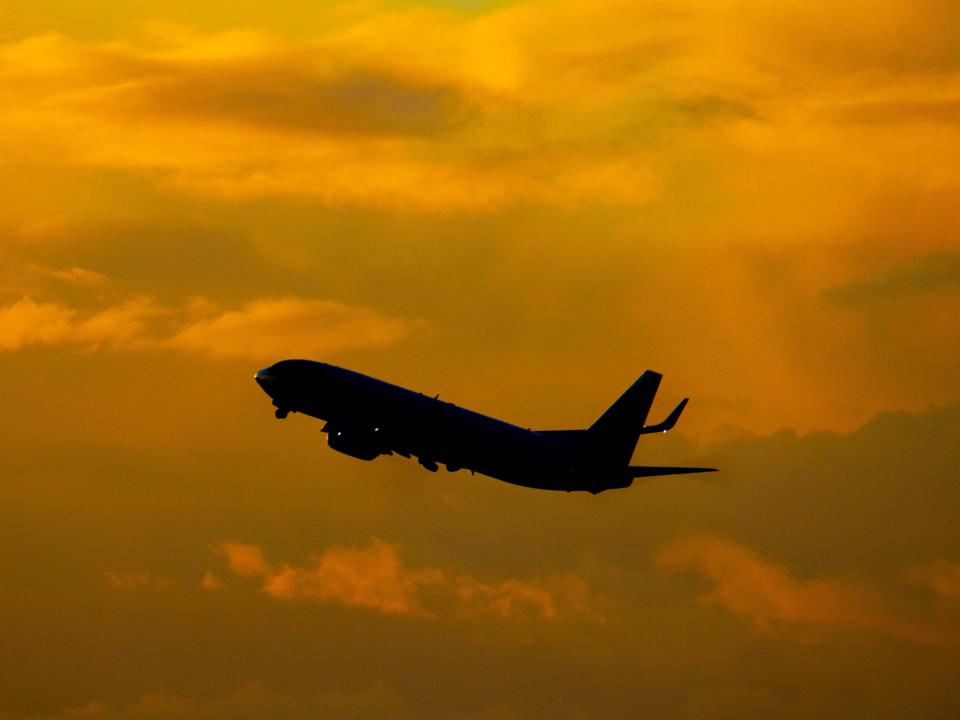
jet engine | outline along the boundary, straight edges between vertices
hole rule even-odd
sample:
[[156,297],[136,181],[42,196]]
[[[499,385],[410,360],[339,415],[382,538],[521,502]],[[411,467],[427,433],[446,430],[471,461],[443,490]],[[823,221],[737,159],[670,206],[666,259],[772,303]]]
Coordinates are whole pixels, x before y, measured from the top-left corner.
[[390,454],[389,449],[385,448],[377,428],[358,428],[341,425],[335,425],[327,424],[322,430],[328,434],[328,444],[331,449],[356,458],[368,461],[372,460],[381,454]]

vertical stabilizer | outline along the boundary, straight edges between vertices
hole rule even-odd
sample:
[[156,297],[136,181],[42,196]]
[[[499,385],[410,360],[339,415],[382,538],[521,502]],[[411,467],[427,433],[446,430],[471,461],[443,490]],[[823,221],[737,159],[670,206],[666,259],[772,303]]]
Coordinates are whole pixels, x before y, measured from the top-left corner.
[[596,447],[615,464],[625,466],[629,464],[638,439],[642,431],[661,381],[662,375],[648,369],[631,386],[588,430]]

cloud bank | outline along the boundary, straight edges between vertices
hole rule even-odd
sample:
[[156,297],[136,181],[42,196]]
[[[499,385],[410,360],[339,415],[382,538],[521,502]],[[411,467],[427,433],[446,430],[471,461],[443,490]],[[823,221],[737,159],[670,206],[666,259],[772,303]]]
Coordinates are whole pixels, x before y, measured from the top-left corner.
[[868,589],[852,583],[818,578],[803,580],[791,575],[786,568],[766,560],[748,548],[717,536],[693,536],[679,539],[661,549],[655,557],[655,564],[664,571],[697,570],[713,584],[712,590],[701,597],[704,603],[717,605],[733,613],[746,616],[761,630],[803,631],[812,628],[856,628],[876,631],[922,644],[938,645],[956,642],[957,637],[949,637],[886,610],[882,599]]
[[260,546],[239,543],[224,543],[217,550],[225,556],[229,568],[238,576],[262,578],[262,592],[279,600],[317,600],[370,609],[389,615],[460,618],[489,616],[502,618],[533,617],[551,619],[570,614],[594,615],[593,601],[587,584],[572,574],[524,580],[513,578],[496,582],[486,582],[471,576],[433,567],[410,567],[403,563],[396,546],[374,538],[368,548],[333,547],[314,557],[304,566],[267,564]]
[[14,351],[31,346],[71,346],[86,350],[148,350],[173,349],[221,360],[262,360],[288,356],[323,357],[357,349],[385,347],[397,343],[423,323],[383,315],[370,308],[352,306],[334,301],[284,297],[253,300],[234,310],[220,309],[205,301],[196,301],[186,308],[162,307],[149,298],[136,299],[88,313],[57,302],[38,302],[27,296],[0,308],[0,350]]

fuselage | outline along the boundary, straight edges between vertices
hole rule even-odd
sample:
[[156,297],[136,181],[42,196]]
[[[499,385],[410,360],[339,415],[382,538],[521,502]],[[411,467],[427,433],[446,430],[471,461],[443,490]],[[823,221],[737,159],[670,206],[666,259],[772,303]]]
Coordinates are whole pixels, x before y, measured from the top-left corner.
[[295,411],[324,421],[330,446],[360,459],[372,459],[381,454],[415,455],[426,468],[435,471],[440,462],[450,470],[466,469],[515,484],[541,489],[597,491],[630,485],[631,481],[611,467],[606,469],[584,441],[586,431],[538,432],[480,414],[427,395],[336,366],[308,360],[284,360],[257,373],[256,380],[277,406],[278,418]]

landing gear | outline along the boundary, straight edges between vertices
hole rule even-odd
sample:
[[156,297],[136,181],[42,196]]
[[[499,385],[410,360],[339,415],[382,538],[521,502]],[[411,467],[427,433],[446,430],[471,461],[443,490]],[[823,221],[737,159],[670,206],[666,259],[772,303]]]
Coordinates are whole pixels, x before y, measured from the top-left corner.
[[288,410],[281,408],[277,408],[275,412],[275,418],[282,420],[288,416],[289,412]]
[[418,463],[426,469],[431,472],[437,472],[439,468],[435,461],[429,460],[425,460],[421,458]]

